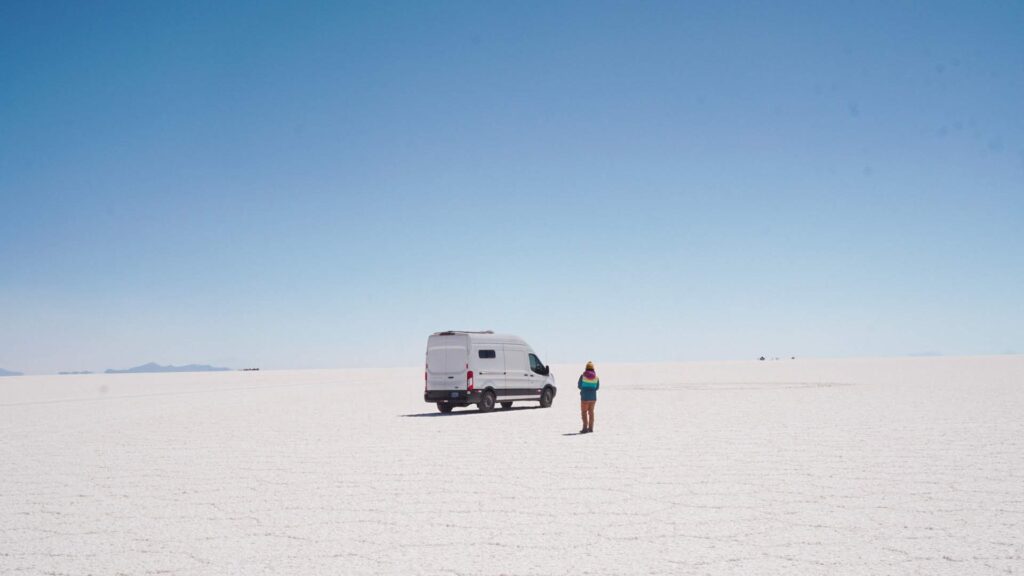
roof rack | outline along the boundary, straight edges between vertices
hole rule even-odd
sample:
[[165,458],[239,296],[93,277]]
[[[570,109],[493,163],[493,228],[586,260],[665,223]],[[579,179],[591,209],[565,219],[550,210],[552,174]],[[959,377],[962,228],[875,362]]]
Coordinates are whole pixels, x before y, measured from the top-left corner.
[[444,335],[467,334],[494,334],[493,330],[479,331],[450,330],[447,331],[437,332],[433,335]]

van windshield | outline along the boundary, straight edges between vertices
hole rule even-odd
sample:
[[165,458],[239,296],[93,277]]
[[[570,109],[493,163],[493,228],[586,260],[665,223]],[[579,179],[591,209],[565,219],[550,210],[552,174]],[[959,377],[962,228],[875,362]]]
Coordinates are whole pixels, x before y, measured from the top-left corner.
[[529,356],[530,366],[531,370],[536,373],[544,375],[548,374],[545,366],[535,354],[530,354]]

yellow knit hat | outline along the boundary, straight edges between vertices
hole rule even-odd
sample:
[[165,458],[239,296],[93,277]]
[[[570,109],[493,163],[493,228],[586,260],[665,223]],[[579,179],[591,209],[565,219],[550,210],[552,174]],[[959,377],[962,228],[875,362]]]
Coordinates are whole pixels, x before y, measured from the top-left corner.
[[594,365],[592,361],[588,361],[586,365],[586,370],[593,371],[594,369]]

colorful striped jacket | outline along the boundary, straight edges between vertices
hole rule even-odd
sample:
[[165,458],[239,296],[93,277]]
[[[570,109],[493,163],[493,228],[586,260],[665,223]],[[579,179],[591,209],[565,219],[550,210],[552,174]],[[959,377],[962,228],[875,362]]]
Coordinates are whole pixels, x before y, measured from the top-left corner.
[[594,371],[587,370],[581,375],[578,382],[578,388],[580,389],[581,401],[597,401],[597,391],[600,386],[600,380]]

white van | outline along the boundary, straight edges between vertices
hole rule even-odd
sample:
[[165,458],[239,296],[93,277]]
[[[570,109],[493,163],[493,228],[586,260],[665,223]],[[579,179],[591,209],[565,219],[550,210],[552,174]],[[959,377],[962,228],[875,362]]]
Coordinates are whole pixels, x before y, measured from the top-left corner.
[[495,334],[491,332],[446,331],[432,334],[427,340],[424,401],[436,404],[441,412],[448,413],[455,407],[463,407],[474,403],[482,413],[492,410],[497,402],[507,409],[515,402],[528,401],[539,401],[541,407],[550,407],[557,391],[553,374],[524,340],[516,336]]

